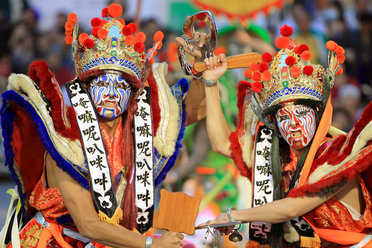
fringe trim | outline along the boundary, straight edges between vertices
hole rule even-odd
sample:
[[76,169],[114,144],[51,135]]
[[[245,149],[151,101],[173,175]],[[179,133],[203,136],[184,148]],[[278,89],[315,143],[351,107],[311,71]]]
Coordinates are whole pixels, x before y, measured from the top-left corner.
[[[239,133],[244,127],[245,112],[244,109],[244,100],[250,86],[247,82],[243,81],[238,83],[237,89],[238,93],[237,98],[237,106],[239,111],[238,116],[238,125],[235,131],[230,134],[229,138],[230,142],[230,146],[229,148],[231,152],[231,156],[233,160],[241,175],[247,177],[251,181],[252,175],[249,165],[246,164],[243,158],[242,144],[240,144],[239,137]],[[246,130],[250,136],[251,130]],[[247,141],[243,143],[248,143]]]
[[67,107],[63,99],[63,96],[60,88],[54,76],[50,71],[45,61],[35,61],[30,64],[29,73],[29,77],[37,84],[40,89],[45,95],[49,101],[51,105],[51,115],[53,120],[53,124],[57,132],[63,136],[72,140],[80,140],[77,123],[75,117],[75,112],[73,108]]
[[314,237],[312,237],[300,236],[300,247],[313,248],[320,248],[321,246],[321,241],[319,237],[316,233],[314,233]]
[[239,132],[238,128],[236,131],[231,133],[229,137],[230,143],[231,144],[229,148],[231,152],[231,156],[233,160],[241,175],[246,177],[250,180],[252,179],[252,175],[251,171],[248,167],[243,160],[242,152],[242,148],[240,145],[238,135],[238,130]]
[[[12,102],[13,101],[26,111],[35,124],[37,132],[44,146],[48,151],[59,167],[68,174],[81,185],[85,188],[89,190],[89,182],[87,178],[86,178],[88,170],[83,167],[72,164],[68,161],[61,154],[57,149],[54,142],[51,139],[50,133],[44,123],[41,119],[39,115],[36,111],[33,105],[28,102],[20,95],[14,91],[10,90],[12,91],[7,91],[2,94],[3,102],[3,107],[2,109],[3,113],[1,116],[2,125],[5,130],[3,130],[4,143],[6,158],[6,163],[11,169],[14,165],[13,161],[14,157],[13,150],[11,143],[13,132],[13,123],[15,112],[9,108],[6,108],[8,102]],[[13,179],[17,178],[13,167],[11,170]],[[22,197],[25,193],[24,191],[23,194],[19,193]],[[17,186],[20,180],[15,180],[17,182]],[[5,114],[6,118],[3,118]]]
[[119,226],[120,221],[123,219],[123,210],[119,207],[117,207],[112,217],[110,218],[104,213],[100,210],[99,209],[98,217],[100,220],[114,225],[115,226]]
[[155,79],[153,73],[152,66],[148,76],[147,81],[149,84],[151,88],[151,108],[152,112],[153,130],[153,136],[154,138],[157,134],[158,128],[160,124],[161,116],[161,112],[159,104],[159,96],[158,87]]

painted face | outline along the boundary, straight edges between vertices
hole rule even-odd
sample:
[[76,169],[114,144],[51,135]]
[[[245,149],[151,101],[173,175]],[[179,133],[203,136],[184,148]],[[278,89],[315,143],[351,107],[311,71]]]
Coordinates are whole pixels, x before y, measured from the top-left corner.
[[119,72],[113,71],[106,71],[106,73],[99,76],[91,81],[89,89],[93,102],[99,115],[106,118],[110,119],[114,119],[122,114],[127,108],[131,93],[131,89],[129,83],[124,80],[121,76]]
[[290,146],[296,149],[301,149],[305,147],[311,141],[314,136],[316,130],[315,111],[311,108],[307,106],[303,105],[299,105],[289,104],[278,110],[275,116],[280,133],[282,136]]

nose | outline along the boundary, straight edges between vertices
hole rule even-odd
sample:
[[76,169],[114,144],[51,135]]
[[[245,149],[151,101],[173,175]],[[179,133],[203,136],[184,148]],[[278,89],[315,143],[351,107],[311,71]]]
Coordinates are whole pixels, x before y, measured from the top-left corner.
[[292,115],[291,118],[291,122],[290,123],[292,127],[296,127],[298,123],[298,121],[296,117]]
[[109,85],[107,95],[111,97],[116,97],[116,92],[114,82],[110,82]]

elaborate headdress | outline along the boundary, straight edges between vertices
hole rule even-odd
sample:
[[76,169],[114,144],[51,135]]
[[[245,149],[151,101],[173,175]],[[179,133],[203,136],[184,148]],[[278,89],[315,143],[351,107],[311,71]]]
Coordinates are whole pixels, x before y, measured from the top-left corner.
[[332,41],[328,41],[326,46],[330,51],[328,58],[329,67],[326,71],[321,65],[310,63],[311,55],[308,45],[304,44],[298,45],[296,41],[290,38],[293,32],[291,27],[285,25],[280,28],[281,36],[276,39],[275,44],[280,50],[275,54],[274,58],[269,54],[265,52],[262,56],[262,62],[259,64],[252,64],[245,72],[245,76],[252,80],[251,87],[260,106],[264,111],[271,107],[288,100],[305,99],[320,101],[324,100],[323,96],[329,94],[329,90],[333,87],[335,74],[341,74],[342,72],[340,65],[345,60],[343,48]]
[[125,72],[136,77],[138,79],[142,78],[144,66],[146,60],[153,62],[152,57],[156,54],[156,50],[161,48],[163,36],[163,33],[159,31],[154,34],[154,45],[146,55],[144,42],[146,38],[145,34],[141,32],[137,32],[137,25],[133,23],[126,24],[124,20],[120,17],[122,13],[122,7],[117,4],[112,4],[102,10],[102,19],[97,17],[93,18],[91,22],[92,27],[91,34],[84,33],[78,34],[77,14],[72,13],[68,16],[68,20],[65,25],[66,33],[65,39],[66,43],[72,45],[72,50],[75,67],[78,76],[84,72],[93,69],[111,69]]

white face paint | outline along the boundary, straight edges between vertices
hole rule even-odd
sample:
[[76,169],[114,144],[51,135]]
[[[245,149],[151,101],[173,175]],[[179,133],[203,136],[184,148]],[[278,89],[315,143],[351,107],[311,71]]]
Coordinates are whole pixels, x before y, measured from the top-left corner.
[[128,104],[131,94],[131,88],[128,82],[125,81],[121,76],[119,72],[109,70],[91,81],[89,89],[93,102],[99,115],[106,118],[110,119],[114,119],[121,115],[127,108]]
[[311,108],[304,105],[299,105],[289,104],[278,110],[275,116],[280,133],[282,136],[290,146],[296,149],[301,149],[308,145],[314,136],[316,130],[315,111]]

